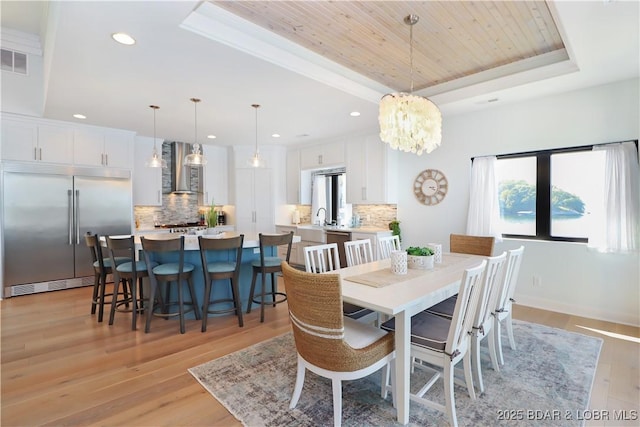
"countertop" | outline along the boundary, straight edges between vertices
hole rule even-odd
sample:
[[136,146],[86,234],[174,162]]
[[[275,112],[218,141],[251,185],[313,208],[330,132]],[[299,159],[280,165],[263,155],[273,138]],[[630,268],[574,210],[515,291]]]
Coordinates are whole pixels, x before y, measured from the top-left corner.
[[[204,234],[203,238],[224,238],[235,237],[241,234],[244,234],[243,248],[259,248],[259,238],[258,233],[241,233],[233,231],[228,231],[226,232],[222,232],[215,235],[210,235]],[[165,240],[174,239],[180,237],[180,234],[172,233],[145,233],[143,237],[156,240]],[[185,250],[199,250],[198,237],[197,235],[183,235],[185,239]],[[135,238],[136,248],[141,250],[141,244],[140,237],[138,234]],[[299,236],[294,236],[293,243],[301,242],[301,240]]]
[[326,231],[340,231],[356,233],[371,233],[390,232],[389,228],[374,227],[370,227],[366,226],[362,227],[353,227],[323,226],[311,224],[277,224],[277,226],[286,227],[300,228],[305,229],[313,229],[315,230],[322,229]]

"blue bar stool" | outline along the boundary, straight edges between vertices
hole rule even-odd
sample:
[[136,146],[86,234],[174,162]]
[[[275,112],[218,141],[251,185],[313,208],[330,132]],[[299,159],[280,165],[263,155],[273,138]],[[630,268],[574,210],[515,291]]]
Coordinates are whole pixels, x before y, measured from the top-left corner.
[[[184,235],[176,239],[153,240],[141,237],[142,247],[150,281],[149,309],[147,310],[145,332],[149,333],[152,316],[168,317],[179,316],[180,324],[180,333],[185,334],[185,327],[184,314],[194,310],[195,318],[200,321],[200,312],[197,301],[192,280],[192,274],[195,268],[193,264],[184,262]],[[184,302],[183,291],[183,285],[186,281],[190,295],[190,300]],[[177,289],[177,301],[171,299],[171,287],[173,283]],[[162,309],[160,313],[155,312],[155,305],[156,297]],[[163,301],[160,290],[160,284],[164,284],[166,293]],[[167,307],[178,306],[178,312],[169,312]],[[185,310],[185,305],[190,306],[189,310]]]
[[[116,263],[117,265],[113,273],[114,277],[114,289],[110,312],[109,325],[113,325],[116,311],[132,313],[132,330],[136,330],[137,320],[137,314],[144,312],[145,301],[143,289],[143,278],[148,276],[147,266],[145,260],[135,261],[135,247],[134,236],[122,237],[114,237],[106,236],[106,242],[112,264]],[[119,286],[121,280],[124,286],[128,283],[131,293],[131,298],[118,299]],[[122,263],[117,264],[117,258],[117,254],[124,255],[129,261]],[[129,302],[133,303],[130,309]]]
[[[202,309],[202,332],[206,331],[207,326],[208,314],[221,314],[233,312],[238,316],[239,327],[243,327],[243,321],[241,305],[241,301],[239,295],[239,276],[241,264],[244,235],[242,234],[236,237],[219,239],[215,238],[198,237],[205,285]],[[210,299],[214,280],[229,280],[231,291],[231,298]],[[232,307],[228,308],[210,309],[210,305],[218,305],[222,303],[232,303]],[[226,255],[227,260],[221,260],[211,261],[210,258],[214,252],[218,252],[223,259]]]

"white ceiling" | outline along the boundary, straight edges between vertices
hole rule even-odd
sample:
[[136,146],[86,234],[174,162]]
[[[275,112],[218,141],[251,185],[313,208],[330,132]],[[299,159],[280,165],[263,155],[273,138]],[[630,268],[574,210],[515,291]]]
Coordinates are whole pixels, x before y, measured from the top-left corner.
[[[225,145],[253,144],[255,140],[255,112],[251,104],[261,104],[258,114],[259,144],[295,144],[377,129],[378,98],[390,89],[290,45],[247,22],[229,15],[212,4],[192,1],[119,2],[81,1],[45,2],[15,2],[2,0],[2,28],[44,35],[46,22],[53,44],[50,69],[47,76],[44,117],[72,122],[74,113],[86,114],[88,124],[132,130],[147,136],[153,135],[153,114],[149,104],[160,105],[157,115],[157,135],[166,139],[194,142],[194,106],[188,98],[202,98],[198,108],[198,142]],[[558,1],[548,3],[570,57],[568,62],[504,76],[487,82],[476,83],[469,80],[432,90],[428,88],[418,93],[429,97],[441,107],[445,123],[448,116],[556,93],[638,77],[640,68],[639,1]],[[112,41],[110,34],[119,31],[128,32],[138,41],[134,46],[122,46]],[[216,134],[217,140],[205,140],[206,134]],[[354,109],[362,113],[360,117],[349,117]],[[271,133],[280,133],[282,138],[272,139]]]

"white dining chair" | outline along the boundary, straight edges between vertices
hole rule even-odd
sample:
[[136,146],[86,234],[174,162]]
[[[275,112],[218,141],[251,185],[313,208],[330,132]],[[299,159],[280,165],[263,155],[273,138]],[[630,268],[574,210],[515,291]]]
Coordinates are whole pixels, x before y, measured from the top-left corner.
[[521,246],[517,249],[509,250],[503,277],[504,277],[501,289],[493,313],[495,321],[492,338],[497,351],[497,357],[500,365],[504,365],[501,337],[501,323],[505,323],[511,349],[515,351],[516,347],[513,333],[512,316],[512,303],[515,302],[513,298],[518,278],[524,250],[524,246]]
[[361,240],[357,240],[344,242],[347,266],[349,267],[366,263],[373,262],[374,260],[370,239],[363,239]]
[[[463,364],[465,383],[471,400],[476,398],[473,384],[471,342],[471,333],[473,326],[473,314],[477,309],[483,285],[482,280],[487,261],[483,260],[478,266],[465,270],[462,278],[458,297],[452,318],[448,319],[423,311],[411,317],[411,356],[414,361],[413,366],[419,369],[435,371],[434,375],[416,392],[410,395],[411,400],[418,402],[430,408],[446,413],[452,426],[458,426],[455,406],[454,385],[455,380],[454,373],[455,366],[462,360]],[[424,396],[440,377],[444,379],[445,405],[428,399]],[[395,332],[395,317],[382,324],[381,329]],[[388,379],[384,378],[385,384],[389,386]],[[395,371],[391,370],[391,376]]]
[[[320,245],[308,246],[304,248],[305,268],[306,272],[311,273],[324,273],[341,269],[337,243],[331,243]],[[370,318],[376,315],[374,311],[367,309],[351,303],[343,302],[343,316],[366,323],[370,323]]]
[[391,257],[391,252],[401,250],[401,246],[399,236],[395,235],[389,236],[378,237],[378,260],[387,259]]

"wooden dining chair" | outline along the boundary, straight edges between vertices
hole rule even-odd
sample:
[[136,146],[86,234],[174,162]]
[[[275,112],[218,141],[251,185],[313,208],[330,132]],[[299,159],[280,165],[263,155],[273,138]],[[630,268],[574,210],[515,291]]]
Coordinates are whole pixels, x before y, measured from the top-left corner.
[[401,250],[401,246],[399,236],[395,235],[389,236],[378,237],[378,260],[386,259],[391,258],[391,252]]
[[[337,243],[330,243],[320,245],[308,246],[304,248],[305,266],[306,272],[313,273],[324,273],[341,269]],[[351,303],[343,302],[343,313],[345,316],[355,320],[359,320],[364,322],[373,321],[370,317],[376,312]]]
[[517,249],[509,250],[503,277],[502,286],[499,293],[493,314],[495,321],[492,335],[497,352],[498,361],[500,365],[504,365],[501,337],[501,325],[504,321],[506,328],[510,346],[512,350],[516,349],[515,341],[513,333],[512,316],[513,309],[512,305],[514,301],[513,297],[517,283],[524,250],[524,246],[521,246]]
[[495,242],[495,238],[490,236],[478,236],[458,234],[450,234],[450,252],[471,254],[485,256],[492,256]]
[[[464,270],[453,315],[450,320],[424,311],[411,317],[411,356],[414,361],[413,366],[418,369],[435,371],[434,375],[421,387],[411,387],[419,390],[411,395],[411,400],[418,402],[430,408],[446,413],[452,426],[458,426],[455,405],[454,382],[454,369],[457,364],[462,361],[464,370],[465,384],[471,398],[476,399],[473,383],[471,344],[471,334],[473,327],[473,314],[476,310],[480,300],[483,275],[487,261],[483,260],[478,266]],[[428,399],[424,396],[440,377],[444,379],[445,405]],[[381,329],[395,333],[395,317],[382,324]],[[388,385],[386,377],[384,383]]]
[[[282,268],[285,286],[287,290],[289,312],[297,354],[297,369],[296,380],[289,408],[295,408],[301,396],[307,369],[316,374],[332,381],[334,426],[340,426],[342,417],[342,381],[363,378],[383,368],[383,378],[387,377],[388,364],[395,358],[394,335],[373,326],[361,323],[343,316],[341,282],[338,274],[318,274],[299,271],[283,261]],[[381,387],[381,393],[384,397],[387,391],[386,387]],[[309,396],[308,399],[317,399],[317,396]]]
[[347,266],[349,267],[366,263],[373,262],[374,260],[371,244],[371,240],[367,239],[357,240],[344,242],[344,246],[346,257]]

